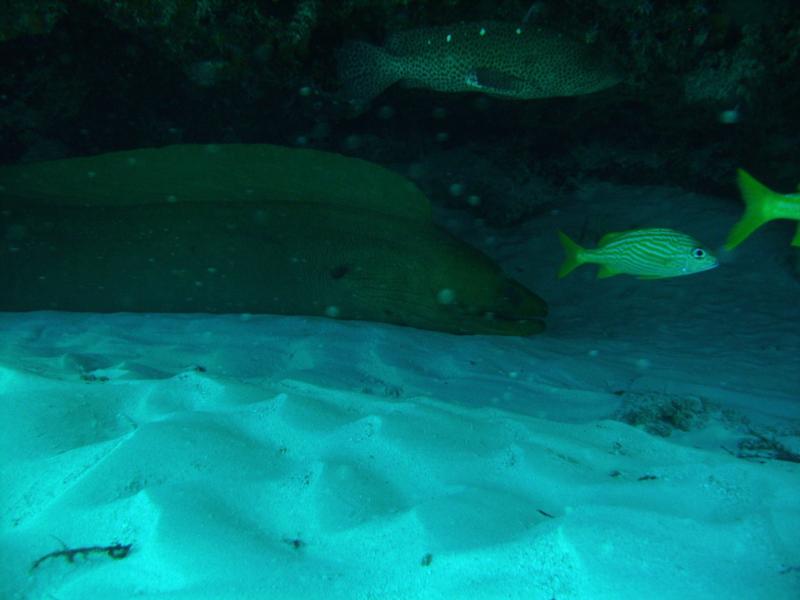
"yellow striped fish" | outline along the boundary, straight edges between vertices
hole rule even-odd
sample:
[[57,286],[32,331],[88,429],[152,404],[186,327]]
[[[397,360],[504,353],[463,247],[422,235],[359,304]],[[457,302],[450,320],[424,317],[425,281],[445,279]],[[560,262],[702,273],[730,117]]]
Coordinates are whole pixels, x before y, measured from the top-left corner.
[[581,264],[594,263],[600,265],[597,278],[605,278],[620,274],[636,275],[641,279],[659,279],[691,274],[709,270],[719,265],[717,259],[690,236],[670,229],[660,228],[648,228],[607,234],[600,241],[596,249],[584,249],[562,232],[558,233],[566,254],[566,258],[559,272],[559,278],[564,277]]

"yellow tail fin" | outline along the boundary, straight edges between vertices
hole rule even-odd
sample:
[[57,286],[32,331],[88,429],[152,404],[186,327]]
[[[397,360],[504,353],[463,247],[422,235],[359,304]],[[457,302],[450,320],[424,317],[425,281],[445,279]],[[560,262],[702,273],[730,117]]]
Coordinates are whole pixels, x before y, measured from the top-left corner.
[[565,259],[559,271],[558,275],[559,279],[564,277],[584,262],[580,256],[580,252],[584,249],[559,230],[558,235],[565,252]]
[[744,216],[732,227],[725,245],[726,250],[731,250],[737,246],[753,233],[759,227],[773,218],[770,209],[771,202],[780,199],[781,195],[771,190],[759,182],[742,169],[737,169],[737,180],[741,194],[746,206]]

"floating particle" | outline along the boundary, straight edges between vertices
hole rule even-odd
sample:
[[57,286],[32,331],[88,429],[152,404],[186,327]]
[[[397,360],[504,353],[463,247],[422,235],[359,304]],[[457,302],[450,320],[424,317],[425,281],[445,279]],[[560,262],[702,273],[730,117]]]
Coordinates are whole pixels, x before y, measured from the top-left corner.
[[738,108],[733,108],[735,109],[725,110],[720,112],[718,118],[720,123],[725,124],[736,124],[741,120],[741,116]]
[[460,183],[454,183],[449,186],[448,191],[450,195],[454,197],[458,197],[462,195],[464,191],[464,185]]
[[378,118],[385,120],[391,119],[396,115],[395,110],[392,106],[384,105],[378,110],[377,114]]
[[344,146],[346,150],[352,151],[356,150],[362,146],[362,138],[359,136],[354,134],[346,137],[344,141]]
[[438,292],[437,297],[437,301],[441,304],[447,305],[451,304],[455,301],[456,295],[454,290],[448,288],[444,288]]

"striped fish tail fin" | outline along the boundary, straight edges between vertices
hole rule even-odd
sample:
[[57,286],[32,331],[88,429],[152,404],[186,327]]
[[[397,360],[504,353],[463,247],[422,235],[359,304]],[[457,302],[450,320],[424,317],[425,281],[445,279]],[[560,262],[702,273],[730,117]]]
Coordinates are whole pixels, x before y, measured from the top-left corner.
[[581,255],[583,248],[573,241],[563,232],[559,230],[558,235],[565,252],[565,259],[560,268],[557,277],[562,278],[566,276],[576,268],[585,262]]
[[759,182],[744,170],[737,169],[737,182],[744,202],[746,206],[744,216],[732,227],[725,244],[726,250],[731,250],[741,243],[763,224],[774,218],[771,208],[774,203],[783,197],[779,194],[774,192]]

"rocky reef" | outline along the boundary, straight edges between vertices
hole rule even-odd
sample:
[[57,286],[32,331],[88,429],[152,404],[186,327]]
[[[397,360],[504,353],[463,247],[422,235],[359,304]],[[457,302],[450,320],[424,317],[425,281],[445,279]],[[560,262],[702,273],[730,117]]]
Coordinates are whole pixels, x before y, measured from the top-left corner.
[[[800,178],[796,158],[800,132],[796,107],[800,105],[800,5],[789,0],[680,0],[668,3],[656,0],[469,1],[348,0],[331,4],[317,0],[128,0],[11,0],[0,19],[0,52],[4,66],[0,79],[0,161],[61,157],[135,147],[194,142],[265,142],[315,147],[370,158],[413,176],[441,202],[459,205],[499,225],[513,223],[539,211],[542,197],[552,198],[582,179],[600,178],[625,183],[662,183],[736,197],[732,173],[743,164],[779,189],[793,189]],[[490,18],[552,28],[612,51],[625,76],[624,85],[586,97],[524,101],[502,100],[471,94],[444,95],[395,87],[376,100],[371,109],[355,117],[337,94],[334,53],[344,41],[356,38],[378,43],[397,30]],[[459,161],[444,156],[455,148],[507,173],[517,192],[458,181]]]

